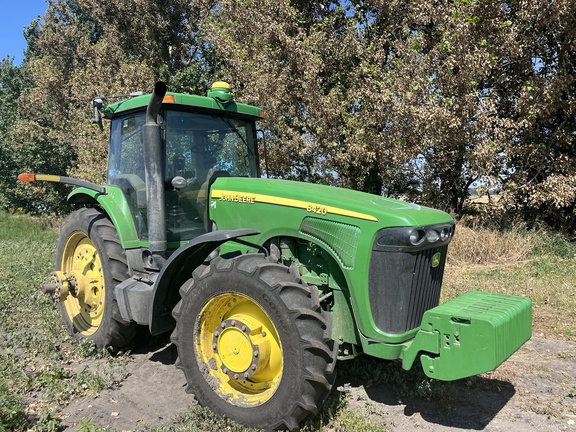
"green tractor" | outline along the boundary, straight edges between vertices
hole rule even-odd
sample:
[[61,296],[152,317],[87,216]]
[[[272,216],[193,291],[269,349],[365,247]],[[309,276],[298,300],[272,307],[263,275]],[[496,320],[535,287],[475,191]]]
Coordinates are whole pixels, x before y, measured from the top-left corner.
[[454,234],[454,220],[444,212],[360,192],[333,187],[262,177],[261,168],[257,132],[256,124],[263,116],[260,108],[235,102],[227,83],[215,83],[206,97],[166,92],[166,85],[158,82],[152,94],[140,95],[105,106],[102,98],[93,101],[97,123],[110,119],[110,142],[107,184],[103,186],[65,177],[37,174],[20,174],[20,181],[55,181],[78,186],[68,196],[69,203],[79,208],[64,221],[57,244],[55,271],[42,289],[56,300],[69,333],[92,340],[98,347],[118,349],[129,344],[139,325],[148,326],[151,335],[172,331],[171,339],[178,351],[176,366],[182,370],[188,383],[186,391],[193,393],[200,404],[247,426],[269,429],[297,429],[302,421],[315,416],[334,384],[337,360],[351,359],[363,353],[377,358],[401,361],[404,369],[410,369],[418,357],[427,376],[441,380],[453,380],[495,369],[531,337],[531,302],[522,297],[472,291],[439,306],[440,293],[448,246]]

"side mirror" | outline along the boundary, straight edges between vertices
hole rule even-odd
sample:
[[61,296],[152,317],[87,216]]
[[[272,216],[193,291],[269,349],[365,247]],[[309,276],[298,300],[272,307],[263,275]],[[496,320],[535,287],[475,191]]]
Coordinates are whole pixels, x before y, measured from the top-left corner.
[[105,99],[101,97],[97,97],[99,98],[95,98],[92,102],[92,105],[94,113],[94,118],[90,120],[93,124],[97,124],[98,125],[100,130],[103,131],[102,116],[101,118],[100,110],[104,107],[105,103]]

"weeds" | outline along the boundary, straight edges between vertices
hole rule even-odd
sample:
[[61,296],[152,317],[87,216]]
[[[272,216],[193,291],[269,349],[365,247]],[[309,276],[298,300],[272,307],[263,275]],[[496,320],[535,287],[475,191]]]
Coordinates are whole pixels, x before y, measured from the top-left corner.
[[384,427],[382,423],[374,418],[366,409],[357,407],[351,408],[347,393],[339,393],[333,392],[322,408],[320,412],[313,420],[306,423],[302,429],[303,432],[324,431],[329,431],[342,432],[347,431],[364,432],[383,431]]
[[538,397],[537,396],[530,406],[531,411],[537,414],[545,415],[549,417],[553,417],[558,415],[558,408],[554,402],[550,400],[546,401],[543,400]]
[[226,418],[219,417],[210,410],[199,406],[195,405],[186,412],[180,415],[175,419],[174,423],[160,428],[154,429],[155,432],[171,432],[214,431],[241,432],[245,432],[256,431],[256,429],[248,428],[238,424]]
[[576,358],[576,353],[572,352],[563,351],[559,351],[557,355],[558,355],[559,358],[564,359]]
[[535,258],[559,260],[576,259],[576,242],[561,234],[544,231],[538,231],[528,230],[522,226],[514,227],[507,231],[498,230],[482,227],[470,227],[461,222],[457,225],[455,237],[451,243],[448,258],[449,265],[456,266],[466,266],[500,264],[515,265]]
[[91,418],[84,421],[81,421],[77,430],[77,432],[101,432],[110,431],[112,430],[108,427],[99,427],[93,424],[93,420]]
[[552,233],[545,231],[534,233],[534,242],[533,253],[532,255],[536,257],[549,256],[562,259],[572,259],[576,258],[576,242],[561,234],[557,233]]
[[23,404],[19,396],[11,392],[4,383],[0,382],[0,431],[10,431],[22,429],[26,423],[26,418]]
[[[85,341],[76,343],[66,333],[58,311],[51,299],[40,292],[40,286],[45,282],[54,265],[53,260],[56,235],[50,223],[23,215],[11,216],[0,212],[0,426],[0,430],[23,430],[26,424],[26,410],[31,419],[37,418],[35,430],[56,430],[57,412],[60,406],[73,398],[90,393],[95,393],[115,383],[125,375],[126,360],[123,356],[113,357],[107,352],[96,352],[92,344]],[[87,356],[100,359],[101,367],[96,370],[83,369],[76,373],[69,364]],[[43,413],[41,417],[31,406],[27,411],[23,403],[25,399],[31,400],[34,407],[39,406]]]
[[448,257],[449,265],[445,275],[441,300],[446,301],[470,290],[480,290],[525,296],[531,299],[533,306],[533,333],[538,334],[560,336],[569,339],[576,338],[576,320],[566,318],[573,316],[572,311],[576,309],[576,281],[574,277],[576,273],[576,244],[564,236],[543,231],[529,231],[519,227],[506,233],[485,228],[473,229],[459,225],[454,240],[450,245]]
[[34,426],[34,431],[39,432],[56,432],[60,431],[61,423],[60,419],[53,414],[49,412],[43,412]]

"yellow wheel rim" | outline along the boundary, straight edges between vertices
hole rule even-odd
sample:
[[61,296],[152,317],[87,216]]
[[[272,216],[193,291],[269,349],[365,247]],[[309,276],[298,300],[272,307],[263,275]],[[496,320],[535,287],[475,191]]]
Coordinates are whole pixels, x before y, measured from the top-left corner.
[[61,270],[68,280],[70,293],[63,302],[67,315],[78,332],[85,336],[90,336],[97,330],[101,323],[103,317],[105,305],[105,284],[101,261],[98,253],[91,240],[84,233],[74,233],[68,239],[63,252]]
[[283,353],[277,330],[264,310],[252,299],[246,296],[230,293],[217,296],[209,300],[200,313],[194,334],[197,356],[201,368],[206,374],[206,378],[217,394],[231,404],[244,407],[256,406],[269,400],[275,392],[282,376],[283,364]]

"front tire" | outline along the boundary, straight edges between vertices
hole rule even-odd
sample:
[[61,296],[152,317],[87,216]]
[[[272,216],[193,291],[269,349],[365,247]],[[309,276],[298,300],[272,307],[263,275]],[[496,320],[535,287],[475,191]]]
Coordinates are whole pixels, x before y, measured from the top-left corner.
[[114,226],[104,213],[92,208],[82,208],[70,214],[61,227],[56,250],[56,274],[62,275],[71,287],[70,292],[63,301],[59,302],[60,313],[69,333],[78,340],[86,338],[92,340],[98,349],[109,348],[117,350],[127,345],[136,334],[136,324],[124,321],[121,317],[114,291],[116,285],[129,277],[126,257]]
[[228,417],[246,426],[267,429],[297,429],[302,421],[316,414],[334,383],[337,345],[331,338],[331,315],[320,308],[317,288],[306,285],[285,266],[271,262],[262,255],[248,254],[229,259],[215,258],[208,267],[195,271],[192,278],[182,286],[180,292],[182,299],[172,311],[177,323],[171,339],[177,347],[179,356],[176,364],[184,373],[188,382],[187,391],[194,394],[201,405],[207,406],[220,415]]

